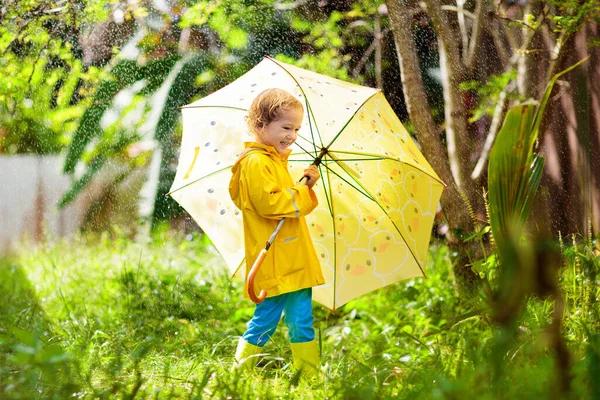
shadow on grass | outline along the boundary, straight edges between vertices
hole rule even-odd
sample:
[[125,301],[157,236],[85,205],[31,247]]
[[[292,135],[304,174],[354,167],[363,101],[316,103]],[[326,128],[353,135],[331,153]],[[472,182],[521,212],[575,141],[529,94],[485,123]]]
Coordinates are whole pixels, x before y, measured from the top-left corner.
[[37,398],[41,396],[67,397],[78,390],[69,361],[70,355],[52,341],[55,337],[50,322],[40,304],[37,293],[20,265],[10,259],[0,259],[0,397],[13,399],[26,398]]

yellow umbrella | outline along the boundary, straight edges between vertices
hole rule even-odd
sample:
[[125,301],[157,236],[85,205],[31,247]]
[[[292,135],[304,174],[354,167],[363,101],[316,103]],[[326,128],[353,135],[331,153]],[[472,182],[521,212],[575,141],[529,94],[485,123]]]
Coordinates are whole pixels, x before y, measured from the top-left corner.
[[320,166],[321,180],[314,188],[320,204],[306,219],[327,283],[313,290],[313,298],[332,310],[363,294],[403,279],[425,275],[425,262],[434,216],[444,185],[423,156],[389,105],[381,91],[345,82],[312,72],[267,57],[231,84],[212,94],[182,108],[184,129],[177,173],[170,192],[171,196],[186,209],[212,241],[233,274],[245,268],[242,218],[229,196],[228,190],[231,168],[243,150],[243,142],[251,139],[244,118],[254,97],[267,88],[281,88],[296,96],[306,106],[303,126],[289,158],[289,170],[292,177],[302,177],[303,169],[324,153]]

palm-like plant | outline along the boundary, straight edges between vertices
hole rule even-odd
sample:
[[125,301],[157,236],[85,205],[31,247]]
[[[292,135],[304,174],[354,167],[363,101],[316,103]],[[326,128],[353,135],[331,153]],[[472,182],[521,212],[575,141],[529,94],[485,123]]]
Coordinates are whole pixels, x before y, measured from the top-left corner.
[[[155,141],[158,145],[158,150],[153,152],[154,164],[160,164],[160,169],[150,168],[148,178],[150,182],[159,182],[158,191],[151,194],[153,206],[148,209],[155,215],[169,207],[162,193],[166,193],[168,181],[172,179],[169,166],[173,159],[173,132],[178,121],[178,107],[189,101],[197,93],[194,84],[195,77],[208,67],[208,58],[204,55],[192,55],[185,57],[171,55],[140,65],[135,60],[121,60],[111,69],[109,78],[101,83],[93,99],[92,105],[86,110],[74,135],[65,159],[64,173],[74,174],[76,166],[83,160],[85,165],[85,172],[77,179],[60,201],[59,206],[65,206],[75,199],[92,179],[112,160],[120,158],[128,166],[112,177],[112,186],[117,185],[140,164],[135,157],[128,157],[127,150],[130,146],[139,141]],[[107,128],[102,128],[102,121],[113,104],[118,94],[136,88],[138,114],[132,127],[123,122],[129,111],[135,114],[134,110],[126,110],[117,121]]]
[[527,102],[512,108],[508,113],[491,151],[488,172],[488,180],[490,217],[490,223],[493,235],[501,254],[509,235],[520,237],[530,211],[541,180],[544,158],[533,151],[537,141],[540,125],[545,108],[555,83],[560,76],[570,71],[585,61],[585,59],[552,77],[539,104]]

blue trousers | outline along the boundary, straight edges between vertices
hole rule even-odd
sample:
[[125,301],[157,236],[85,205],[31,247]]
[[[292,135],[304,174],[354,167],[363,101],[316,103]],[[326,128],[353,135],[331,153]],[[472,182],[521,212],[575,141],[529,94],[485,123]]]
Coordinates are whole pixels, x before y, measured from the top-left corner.
[[261,347],[265,345],[274,333],[283,313],[285,313],[284,321],[289,330],[290,343],[302,343],[314,340],[314,333],[313,324],[314,318],[312,314],[312,288],[307,288],[296,291],[268,298],[256,306],[253,318],[248,322],[246,331],[243,336],[243,339],[250,344]]

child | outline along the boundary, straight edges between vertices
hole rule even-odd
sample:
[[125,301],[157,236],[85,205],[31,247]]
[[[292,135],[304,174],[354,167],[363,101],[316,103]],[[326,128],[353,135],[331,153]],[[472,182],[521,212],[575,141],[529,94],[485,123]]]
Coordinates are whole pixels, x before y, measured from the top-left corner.
[[[246,262],[246,281],[249,270],[280,220],[287,218],[269,250],[255,278],[255,292],[259,293],[261,289],[267,290],[267,298],[257,306],[246,331],[239,341],[235,357],[235,367],[252,368],[256,363],[256,356],[274,333],[283,313],[289,332],[294,366],[308,375],[315,375],[320,360],[313,327],[312,304],[312,287],[324,284],[324,278],[308,230],[304,217],[316,207],[318,202],[312,188],[320,177],[317,167],[311,166],[305,169],[304,174],[309,180],[305,183],[296,183],[287,171],[287,159],[291,152],[289,148],[295,141],[303,119],[303,105],[286,91],[279,89],[267,89],[257,96],[250,107],[247,122],[255,141],[245,143],[245,150],[232,169],[233,174],[229,187],[231,198],[243,214]],[[247,298],[247,281],[244,287],[244,293]]]

